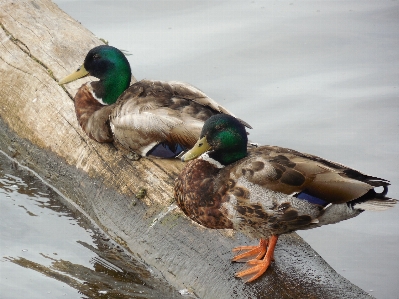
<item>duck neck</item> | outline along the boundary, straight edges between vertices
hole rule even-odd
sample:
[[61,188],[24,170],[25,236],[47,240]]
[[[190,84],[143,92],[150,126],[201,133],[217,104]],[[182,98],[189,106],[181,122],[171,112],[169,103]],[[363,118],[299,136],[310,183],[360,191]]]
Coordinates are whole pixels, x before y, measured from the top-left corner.
[[131,79],[131,73],[129,65],[127,68],[123,68],[117,71],[110,71],[107,76],[103,78],[98,81],[92,82],[93,91],[96,98],[102,104],[109,105],[115,103],[120,95],[129,87]]
[[247,148],[245,143],[245,147],[239,147],[229,150],[218,151],[214,151],[209,153],[209,157],[217,161],[223,165],[228,165],[233,163],[247,156]]

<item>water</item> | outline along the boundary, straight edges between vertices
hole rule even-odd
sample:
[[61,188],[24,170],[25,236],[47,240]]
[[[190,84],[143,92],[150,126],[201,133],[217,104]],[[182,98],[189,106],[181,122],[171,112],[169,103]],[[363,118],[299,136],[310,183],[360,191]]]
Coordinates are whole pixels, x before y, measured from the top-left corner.
[[[133,73],[137,79],[181,80],[192,83],[252,125],[251,139],[262,144],[275,144],[318,155],[392,181],[390,196],[399,199],[399,137],[399,66],[398,1],[216,1],[77,1],[55,0],[60,7],[98,36],[109,40],[110,44],[131,53],[129,57]],[[399,246],[399,228],[398,206],[388,211],[379,213],[365,213],[353,219],[337,224],[299,233],[339,273],[377,298],[398,298],[399,260],[397,250]],[[31,254],[31,248],[21,245],[17,250],[6,254],[15,257]],[[92,251],[77,243],[74,248],[79,257]],[[26,210],[17,206],[20,214],[32,221],[27,211],[37,214],[36,208]],[[41,252],[54,259],[53,252],[61,253],[61,249]],[[22,220],[18,226],[23,233],[27,222]],[[37,254],[44,264],[52,261]],[[5,260],[2,265],[15,265]]]
[[164,283],[152,277],[151,271],[134,259],[121,248],[106,237],[101,231],[89,224],[79,212],[73,212],[64,206],[60,196],[33,174],[7,158],[0,151],[0,209],[1,213],[0,282],[1,298],[13,299],[24,298],[43,298],[180,298],[177,291],[171,289]]

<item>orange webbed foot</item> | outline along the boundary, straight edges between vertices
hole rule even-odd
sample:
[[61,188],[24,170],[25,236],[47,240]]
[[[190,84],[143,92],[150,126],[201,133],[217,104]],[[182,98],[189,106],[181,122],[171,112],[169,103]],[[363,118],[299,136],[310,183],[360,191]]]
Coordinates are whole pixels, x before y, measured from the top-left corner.
[[237,254],[232,260],[232,261],[237,262],[246,262],[254,256],[256,260],[259,260],[263,258],[267,251],[268,239],[261,239],[258,246],[241,246],[233,248],[232,252],[247,250],[247,251],[240,254]]
[[[249,260],[247,263],[250,267],[247,269],[238,272],[234,275],[243,279],[251,275],[253,275],[249,279],[245,280],[246,283],[251,282],[255,280],[260,277],[264,273],[265,273],[270,264],[273,259],[274,251],[278,238],[278,236],[274,235],[267,240],[261,239],[259,246],[251,246],[254,247],[260,247],[261,243],[262,245],[266,242],[267,249],[263,259],[258,258],[259,255],[254,259]],[[243,253],[242,256],[256,249],[254,248],[248,252]],[[262,241],[266,241],[263,244]],[[239,256],[237,256],[233,259],[235,259]],[[247,247],[246,245],[242,247]]]

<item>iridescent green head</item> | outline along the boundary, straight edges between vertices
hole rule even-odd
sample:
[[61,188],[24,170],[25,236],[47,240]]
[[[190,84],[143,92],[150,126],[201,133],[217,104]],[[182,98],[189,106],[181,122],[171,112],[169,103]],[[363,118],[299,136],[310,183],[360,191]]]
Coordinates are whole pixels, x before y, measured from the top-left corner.
[[121,51],[114,47],[106,45],[101,45],[90,50],[87,55],[82,66],[75,72],[59,81],[59,84],[63,84],[68,83],[88,75],[93,76],[101,80],[92,84],[96,97],[100,99],[106,104],[111,104],[115,103],[119,96],[129,87],[131,79],[131,69],[128,61],[125,56]]
[[200,138],[194,147],[182,157],[182,161],[186,161],[191,160],[199,156],[203,153],[208,151],[210,157],[224,165],[230,164],[245,157],[247,154],[247,141],[248,143],[247,133],[243,124],[235,118],[226,114],[220,114],[210,117],[204,124]]

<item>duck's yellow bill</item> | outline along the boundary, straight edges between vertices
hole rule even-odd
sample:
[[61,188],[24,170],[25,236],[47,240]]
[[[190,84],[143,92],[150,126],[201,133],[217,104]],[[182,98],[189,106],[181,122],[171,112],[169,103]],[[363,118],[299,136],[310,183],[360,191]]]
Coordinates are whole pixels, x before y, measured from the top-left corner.
[[86,70],[83,65],[79,67],[77,71],[67,76],[59,81],[59,85],[65,84],[76,80],[78,79],[86,76],[90,74]]
[[192,160],[198,157],[202,154],[209,150],[211,147],[208,143],[205,136],[204,138],[199,139],[192,149],[185,153],[181,158],[181,159],[183,162],[187,161]]

